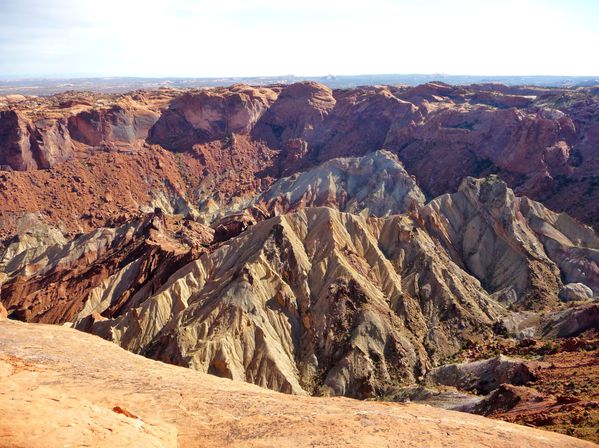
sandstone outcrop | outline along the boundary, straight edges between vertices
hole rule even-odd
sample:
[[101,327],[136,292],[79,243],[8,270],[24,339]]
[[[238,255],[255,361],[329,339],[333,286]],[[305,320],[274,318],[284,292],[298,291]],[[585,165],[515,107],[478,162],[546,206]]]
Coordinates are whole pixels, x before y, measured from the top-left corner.
[[[72,184],[47,185],[38,192],[38,186],[45,183],[47,175],[34,170],[50,168],[60,176],[65,160],[102,159],[98,152],[108,151],[134,166],[140,163],[137,151],[148,150],[151,155],[159,147],[168,151],[157,172],[171,182],[181,183],[179,194],[197,203],[211,199],[224,208],[236,201],[245,202],[265,190],[275,179],[306,170],[332,158],[362,155],[385,148],[396,154],[428,198],[455,191],[465,177],[496,174],[518,193],[539,201],[551,209],[566,212],[588,225],[597,226],[598,209],[586,205],[598,202],[596,146],[599,140],[599,103],[593,89],[559,89],[519,88],[497,85],[449,86],[439,82],[411,88],[380,86],[333,90],[315,83],[306,82],[285,86],[255,87],[239,85],[214,89],[140,91],[111,96],[86,93],[67,93],[45,98],[21,97],[2,106],[0,125],[0,164],[6,169],[33,170],[30,176],[7,176],[4,183],[9,191],[13,186],[32,190],[25,212],[43,212],[45,191],[51,187],[61,196]],[[61,220],[74,221],[85,229],[84,208],[76,209],[77,218],[60,212],[49,219],[55,226]],[[87,203],[99,193],[78,188]],[[146,178],[151,178],[154,170],[144,166]],[[125,204],[127,213],[138,210],[131,204]],[[0,205],[0,212],[12,212],[12,208]],[[111,193],[115,197],[119,187],[113,186]]]
[[77,151],[82,150],[92,152],[99,149],[117,149],[130,150],[131,146],[138,146],[147,140],[149,131],[160,116],[160,108],[171,99],[171,92],[167,91],[157,95],[151,93],[143,94],[135,93],[111,97],[108,101],[102,96],[89,93],[67,93],[46,98],[24,97],[21,101],[11,102],[0,111],[0,166],[7,167],[16,170],[30,170],[54,168],[70,158],[78,156]]
[[418,446],[492,447],[496,446],[517,447],[524,445],[534,448],[565,446],[574,448],[593,447],[592,443],[557,434],[475,416],[416,405],[369,402],[335,398],[294,397],[265,390],[249,384],[232,381],[153,361],[134,355],[98,338],[63,327],[19,323],[0,320],[0,412],[12,418],[0,419],[0,435],[4,446],[61,447],[65,445],[171,447],[259,447],[270,446],[321,447],[342,445],[351,447]]
[[94,109],[81,112],[68,118],[68,126],[71,137],[75,140],[95,148],[118,148],[129,149],[130,147],[145,141],[150,130],[158,120],[161,115],[157,111],[137,106],[114,105],[106,109]]
[[567,302],[574,301],[586,301],[593,298],[594,293],[592,289],[582,283],[568,283],[560,290],[559,295],[560,300]]
[[525,361],[501,356],[491,359],[467,363],[451,364],[435,368],[427,376],[427,381],[436,384],[455,387],[462,390],[478,392],[485,395],[497,389],[503,384],[523,385],[535,380],[534,368]]
[[480,402],[470,409],[469,411],[476,414],[488,416],[508,412],[512,410],[517,406],[532,408],[541,404],[546,406],[546,397],[542,394],[535,390],[524,386],[515,386],[511,384],[501,384]]
[[[315,130],[319,129],[326,117],[336,104],[336,100],[331,89],[316,83],[308,82],[294,84],[283,89],[277,99],[268,110],[260,119],[252,131],[254,138],[265,140],[270,146],[291,149],[288,145],[298,141],[311,142],[314,137]],[[301,160],[305,154],[296,154],[295,160],[287,160],[296,163]]]
[[186,93],[175,99],[152,128],[149,137],[149,141],[175,151],[189,150],[196,144],[203,144],[229,137],[235,134],[248,134],[260,118],[277,97],[278,90],[267,88],[253,88],[248,86],[238,85],[227,89],[203,90]]
[[549,314],[541,322],[541,335],[545,337],[567,337],[576,336],[585,331],[599,328],[599,303],[592,303]]
[[214,231],[214,243],[218,243],[226,241],[239,235],[250,227],[260,221],[270,218],[271,214],[264,206],[259,203],[246,208],[241,212],[227,215],[220,219],[216,220],[213,225]]
[[0,167],[18,170],[32,170],[52,167],[71,157],[74,151],[74,147],[67,129],[67,123],[63,120],[57,120],[42,118],[31,120],[14,110],[0,111]]

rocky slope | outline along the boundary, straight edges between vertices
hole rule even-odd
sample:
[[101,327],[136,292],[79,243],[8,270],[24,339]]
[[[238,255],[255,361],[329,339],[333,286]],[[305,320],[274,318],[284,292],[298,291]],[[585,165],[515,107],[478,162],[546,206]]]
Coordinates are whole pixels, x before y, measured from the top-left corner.
[[203,447],[326,447],[343,445],[354,447],[418,446],[495,447],[498,443],[507,447],[593,447],[592,443],[553,433],[469,415],[417,405],[365,402],[335,398],[294,397],[280,394],[241,382],[231,381],[152,361],[136,356],[98,338],[62,327],[19,323],[2,320],[0,324],[0,413],[12,417],[0,420],[0,435],[3,446],[51,447],[88,446]]
[[[433,370],[428,377],[429,387],[433,387],[432,397],[442,395],[435,391],[439,384],[458,388],[450,389],[455,396],[475,390],[481,395],[465,395],[469,398],[459,402],[455,399],[449,408],[467,411],[505,420],[548,429],[598,442],[597,424],[599,420],[599,339],[597,331],[599,319],[595,313],[595,322],[582,330],[576,337],[540,340],[527,338],[519,341],[501,338],[483,344],[469,345],[456,356],[460,363],[447,365]],[[430,402],[430,397],[416,397],[415,401]],[[547,320],[555,321],[561,318],[559,313]],[[494,353],[504,353],[510,356],[503,355],[489,359]]]
[[[598,208],[586,206],[599,200],[596,147],[599,141],[599,101],[593,88],[563,89],[520,88],[497,85],[450,86],[437,82],[415,87],[372,86],[336,91],[315,83],[305,82],[286,86],[253,87],[238,85],[229,88],[141,91],[115,96],[71,92],[50,97],[0,98],[0,164],[5,169],[30,171],[1,173],[0,191],[3,237],[14,235],[17,218],[27,212],[38,212],[51,225],[64,221],[65,231],[77,232],[105,224],[117,214],[135,213],[159,196],[187,199],[198,207],[215,200],[218,207],[248,201],[278,178],[299,172],[339,156],[358,156],[385,148],[396,154],[429,198],[456,190],[464,177],[496,173],[518,193],[540,201],[555,211],[564,211],[590,225],[597,226]],[[102,206],[94,223],[88,223],[88,208],[105,195],[114,198],[106,208]],[[116,164],[123,176],[114,176],[110,168]]]
[[[514,195],[501,180],[491,177],[482,180],[466,179],[457,193],[443,196],[417,208],[410,200],[411,213],[378,218],[340,212],[329,207],[296,207],[298,211],[269,218],[266,212],[228,237],[219,223],[213,236],[210,229],[187,219],[165,217],[161,212],[113,229],[98,230],[66,242],[43,243],[30,249],[28,239],[8,245],[1,301],[12,318],[53,323],[73,322],[75,327],[101,335],[136,353],[203,371],[296,394],[345,395],[364,398],[384,395],[389,390],[422,380],[427,372],[470,342],[491,338],[514,323],[509,331],[517,333],[528,327],[508,309],[547,310],[568,306],[557,299],[565,281],[584,278],[592,292],[598,285],[593,281],[599,242],[591,229],[545,209],[542,205]],[[344,182],[338,167],[350,163],[372,169],[372,155],[357,159],[337,159],[296,178],[298,186],[305,175],[307,188],[317,192],[322,179],[336,178],[334,193],[352,182]],[[381,183],[364,196],[363,204],[377,204]],[[385,163],[397,168],[389,154],[376,153]],[[395,176],[395,180],[416,188],[409,177]],[[558,325],[565,325],[570,311],[565,310]],[[587,329],[579,325],[568,336]],[[385,203],[395,203],[390,193]]]
[[58,323],[86,317],[93,312],[111,316],[120,314],[124,308],[128,308],[165,282],[172,273],[198,256],[212,240],[213,233],[211,229],[192,221],[166,216],[158,209],[155,213],[113,229],[103,228],[78,237],[67,242],[57,229],[34,230],[39,234],[26,233],[15,238],[1,255],[0,260],[4,278],[0,282],[2,289],[2,301],[13,317],[29,321]]
[[589,228],[581,225],[564,214],[559,215],[526,198],[516,197],[505,183],[492,176],[485,179],[465,178],[457,193],[442,196],[435,199],[419,210],[419,214],[430,234],[437,238],[454,260],[461,260],[465,268],[481,282],[484,288],[495,296],[500,302],[513,307],[530,309],[556,305],[563,286],[562,281],[568,284],[583,281],[597,294],[599,290],[599,237]]
[[[168,251],[153,241],[167,239],[159,232],[149,239],[135,238],[135,228],[127,224],[115,230],[96,231],[58,247],[51,246],[41,254],[25,250],[8,266],[2,300],[11,317],[55,323],[74,321],[76,326],[103,335],[134,352],[288,392],[329,393],[358,396],[374,396],[377,390],[398,382],[412,381],[426,370],[431,361],[454,353],[464,341],[489,334],[492,323],[502,315],[502,308],[488,297],[478,284],[435,248],[435,243],[408,218],[369,219],[324,208],[313,208],[260,222],[241,235],[213,248],[186,265],[190,252],[176,246]],[[164,273],[140,268],[148,265]]]
[[412,211],[425,203],[425,198],[416,182],[405,170],[395,155],[385,150],[381,150],[362,157],[333,159],[305,172],[298,173],[278,180],[255,200],[259,203],[263,203],[274,214],[280,214],[301,208],[316,206],[329,206],[345,212],[378,216],[405,213]]
[[[453,353],[465,339],[483,337],[501,312],[500,307],[489,301],[473,280],[463,276],[450,260],[435,253],[435,243],[418,230],[411,234],[412,221],[403,219],[371,220],[337,212],[327,208],[315,208],[259,223],[240,236],[182,269],[172,277],[157,294],[135,309],[117,319],[97,322],[91,330],[133,351],[194,368],[288,392],[345,395],[363,397],[374,396],[382,389],[398,382],[412,381],[426,370],[431,361]],[[443,314],[451,306],[454,313]]]

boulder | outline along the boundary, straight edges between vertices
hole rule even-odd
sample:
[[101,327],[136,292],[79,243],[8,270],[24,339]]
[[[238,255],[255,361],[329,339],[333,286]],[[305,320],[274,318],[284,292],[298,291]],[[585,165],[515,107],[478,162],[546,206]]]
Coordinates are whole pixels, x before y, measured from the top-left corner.
[[427,382],[440,385],[451,386],[464,390],[487,394],[496,389],[502,384],[506,383],[516,385],[524,385],[536,378],[533,369],[526,360],[514,359],[500,355],[492,359],[448,365],[435,368],[429,372],[426,378]]
[[593,290],[584,284],[582,283],[569,283],[562,288],[559,293],[559,299],[565,302],[578,301],[584,301],[589,300],[593,298]]

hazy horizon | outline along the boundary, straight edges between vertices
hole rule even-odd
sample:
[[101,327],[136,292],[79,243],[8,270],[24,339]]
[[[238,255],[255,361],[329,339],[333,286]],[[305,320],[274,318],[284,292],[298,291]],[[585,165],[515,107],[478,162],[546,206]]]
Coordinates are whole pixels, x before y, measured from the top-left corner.
[[494,1],[457,0],[450,2],[439,0],[402,1],[386,0],[331,0],[325,3],[315,1],[231,0],[218,4],[205,0],[105,0],[102,4],[88,0],[0,0],[0,78],[78,78],[103,77],[192,78],[266,77],[292,73],[296,76],[387,74],[434,74],[484,76],[599,76],[599,61],[589,51],[599,47],[599,3],[589,0],[516,0]]
[[99,80],[104,79],[108,80],[113,79],[168,80],[178,80],[195,79],[199,80],[232,79],[274,79],[288,77],[303,79],[309,78],[318,79],[329,77],[345,78],[374,77],[396,77],[409,76],[418,77],[461,78],[465,77],[472,78],[488,78],[492,79],[511,78],[549,78],[572,79],[579,78],[586,79],[599,78],[599,74],[591,75],[560,75],[532,74],[528,75],[515,73],[503,75],[489,74],[463,73],[452,74],[448,73],[367,73],[345,74],[328,73],[308,75],[298,75],[290,73],[288,74],[263,74],[243,76],[170,76],[118,75],[57,74],[37,75],[12,75],[4,76],[0,75],[0,81],[56,80],[78,80],[95,79]]

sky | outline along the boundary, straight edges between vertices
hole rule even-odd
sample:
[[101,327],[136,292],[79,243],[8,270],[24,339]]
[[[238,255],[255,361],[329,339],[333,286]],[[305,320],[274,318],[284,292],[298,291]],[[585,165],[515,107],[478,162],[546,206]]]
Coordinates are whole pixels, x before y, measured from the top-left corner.
[[0,78],[28,77],[102,76],[184,77],[273,76],[293,74],[299,76],[376,74],[531,75],[598,76],[599,69],[599,0],[176,0],[0,0]]

